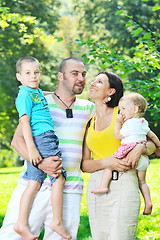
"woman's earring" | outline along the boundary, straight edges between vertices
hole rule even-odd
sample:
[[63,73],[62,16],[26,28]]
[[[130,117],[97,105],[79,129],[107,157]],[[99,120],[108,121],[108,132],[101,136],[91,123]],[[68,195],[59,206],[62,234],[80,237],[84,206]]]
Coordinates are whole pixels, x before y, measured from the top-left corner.
[[108,102],[111,101],[111,97],[108,97]]

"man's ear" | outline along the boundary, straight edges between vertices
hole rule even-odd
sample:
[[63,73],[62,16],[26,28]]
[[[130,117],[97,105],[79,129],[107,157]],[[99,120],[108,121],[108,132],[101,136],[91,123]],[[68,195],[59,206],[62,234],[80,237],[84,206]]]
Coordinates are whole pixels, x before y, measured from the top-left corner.
[[58,77],[59,81],[63,81],[63,73],[59,72],[58,73]]

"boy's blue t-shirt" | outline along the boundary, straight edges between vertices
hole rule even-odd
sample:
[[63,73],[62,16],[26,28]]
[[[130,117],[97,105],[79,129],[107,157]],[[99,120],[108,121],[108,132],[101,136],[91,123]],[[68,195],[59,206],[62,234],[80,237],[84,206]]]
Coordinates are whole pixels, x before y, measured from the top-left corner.
[[54,131],[54,127],[52,122],[52,118],[49,109],[47,101],[44,96],[41,89],[40,88],[36,89],[34,89],[24,86],[20,86],[19,89],[20,89],[18,95],[16,99],[16,107],[19,114],[19,118],[26,114],[30,117],[30,125],[33,137],[41,134],[47,131],[52,130]]

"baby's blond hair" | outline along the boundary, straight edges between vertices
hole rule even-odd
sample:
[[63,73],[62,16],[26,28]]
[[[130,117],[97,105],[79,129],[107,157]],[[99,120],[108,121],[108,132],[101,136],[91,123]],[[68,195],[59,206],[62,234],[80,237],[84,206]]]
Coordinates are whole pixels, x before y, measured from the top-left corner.
[[134,105],[138,106],[138,111],[137,115],[140,117],[143,116],[146,111],[148,104],[146,100],[141,94],[137,93],[131,93],[129,94],[128,94],[124,96],[120,99],[120,101],[127,100],[131,102],[133,102]]

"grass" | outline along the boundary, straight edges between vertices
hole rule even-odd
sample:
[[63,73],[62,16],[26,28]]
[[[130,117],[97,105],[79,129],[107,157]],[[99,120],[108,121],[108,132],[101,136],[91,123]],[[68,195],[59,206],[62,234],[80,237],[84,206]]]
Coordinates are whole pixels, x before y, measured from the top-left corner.
[[[144,216],[143,214],[144,203],[142,198],[141,210],[139,217],[139,222],[137,232],[137,236],[136,240],[160,240],[160,203],[160,189],[159,185],[160,181],[160,160],[155,159],[150,161],[151,163],[148,169],[147,176],[147,182],[150,188],[152,198],[153,206],[153,210],[152,214],[148,216]],[[9,200],[14,189],[17,183],[18,176],[20,171],[21,171],[21,167],[13,168],[0,168],[0,191],[1,195],[0,200],[0,226],[1,226],[7,207]],[[77,240],[92,240],[90,232],[88,217],[86,202],[86,193],[87,183],[89,178],[89,174],[82,174],[84,179],[84,194],[82,199],[81,208],[81,216],[79,229],[78,233]],[[42,239],[42,235],[39,239]]]

